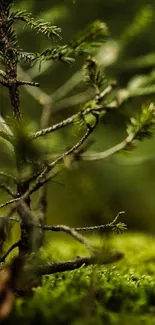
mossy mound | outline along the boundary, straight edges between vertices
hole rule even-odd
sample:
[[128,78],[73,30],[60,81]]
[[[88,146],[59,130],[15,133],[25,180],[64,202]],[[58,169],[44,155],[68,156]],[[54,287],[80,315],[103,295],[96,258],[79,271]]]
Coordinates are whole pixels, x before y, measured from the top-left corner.
[[[108,247],[124,252],[124,258],[120,261],[113,264],[101,266],[97,265],[86,267],[83,265],[80,269],[72,271],[42,277],[42,283],[39,287],[35,288],[33,297],[26,299],[18,298],[13,311],[9,319],[3,323],[8,324],[17,324],[22,321],[22,325],[29,324],[56,324],[60,325],[105,324],[123,324],[127,325],[132,323],[133,325],[144,324],[151,325],[155,324],[155,238],[140,234],[125,234],[110,238],[104,242],[104,246]],[[80,254],[87,254],[84,248],[65,237],[66,238],[58,240],[53,239],[44,250],[43,255],[46,260],[63,260],[74,257]],[[99,244],[103,244],[99,238],[93,238],[91,239]]]

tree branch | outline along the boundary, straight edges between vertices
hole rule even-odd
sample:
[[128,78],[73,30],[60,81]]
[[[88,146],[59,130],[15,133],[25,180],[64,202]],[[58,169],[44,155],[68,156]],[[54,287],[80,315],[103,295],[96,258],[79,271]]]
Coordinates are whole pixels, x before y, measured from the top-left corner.
[[[67,156],[74,152],[75,151],[84,143],[91,133],[88,129],[86,133],[77,144],[57,158],[57,159],[44,168],[44,169],[37,178],[35,183],[22,197],[12,200],[8,201],[3,204],[0,205],[0,208],[2,208],[13,203],[17,202],[21,199],[25,199],[30,195],[37,190],[39,185],[38,185],[41,181],[52,168]],[[105,159],[126,148],[133,140],[136,134],[132,134],[127,137],[120,143],[113,147],[103,152],[90,154],[83,154],[80,156],[82,160],[94,160]]]
[[[36,218],[34,214],[29,208],[23,200],[21,203],[21,208],[23,209],[25,213],[26,219],[30,226],[40,228],[43,230],[48,230],[56,232],[64,232],[70,235],[76,240],[81,243],[90,250],[93,254],[97,254],[97,250],[94,246],[91,245],[87,239],[78,233],[79,232],[88,231],[92,231],[96,230],[101,231],[107,233],[107,231],[109,231],[113,229],[119,229],[119,224],[117,223],[119,216],[125,213],[124,211],[119,212],[112,222],[108,224],[104,225],[95,226],[78,228],[71,228],[67,226],[63,225],[58,225],[54,226],[48,225],[42,225],[32,221]],[[104,257],[102,260],[101,264],[106,264],[116,260],[120,258],[120,253],[117,252],[117,254],[112,255]],[[6,258],[13,249],[20,246],[21,240],[11,246],[10,248],[0,260],[0,262],[4,262]],[[63,265],[63,270],[67,270],[68,265],[70,265],[70,267],[74,268],[73,264],[74,264],[72,260],[72,263],[68,262],[64,262]],[[96,256],[89,258],[90,264],[93,264],[93,261],[96,261],[97,265],[98,263],[97,255]],[[9,217],[11,221],[20,222],[22,221],[19,218],[11,217],[11,213]],[[80,258],[82,264],[79,264],[79,260],[78,258],[78,262],[79,268],[83,263],[83,258]],[[61,263],[54,263],[57,264],[57,268],[58,268],[56,272],[60,272],[58,270]],[[126,225],[122,224],[123,230],[125,230]],[[53,263],[52,266],[54,265]]]
[[4,203],[0,205],[0,209],[9,205],[19,202],[19,201],[22,197],[18,198],[17,198],[7,201]]
[[[106,233],[111,231],[112,230],[117,230],[122,228],[122,230],[126,230],[126,225],[121,223],[118,223],[118,218],[125,213],[124,211],[120,211],[117,215],[112,222],[104,225],[99,225],[83,227],[72,228],[65,225],[43,225],[39,223],[33,222],[32,221],[32,225],[43,230],[47,231],[60,232],[64,232],[69,234],[82,243],[86,246],[85,243],[82,242],[81,239],[76,237],[78,232],[85,232],[94,231],[98,231],[102,233]],[[20,219],[15,217],[11,217],[10,220],[14,222],[18,222],[22,221]],[[29,212],[31,215],[31,220],[35,218],[35,216],[32,217],[32,211],[28,210],[28,214]]]
[[52,169],[60,162],[66,157],[71,154],[83,145],[84,141],[85,142],[96,127],[98,123],[98,116],[97,112],[92,112],[96,119],[96,121],[92,127],[88,127],[88,123],[87,126],[87,130],[83,137],[71,148],[67,151],[65,152],[54,161],[47,166],[46,166],[42,172],[38,177],[36,180],[36,184],[34,186],[34,190],[32,186],[31,193],[31,194],[33,193],[35,188],[42,178],[44,178],[48,172]]
[[[86,247],[93,252],[95,252],[95,248],[91,245],[87,239],[78,233],[74,229],[67,226],[60,226],[61,228],[60,232],[61,231],[62,231],[70,235],[79,242],[83,244]],[[21,207],[25,213],[25,215],[27,218],[27,222],[29,222],[29,225],[33,227],[35,227],[36,223],[32,220],[34,220],[36,219],[36,215],[31,211],[24,201],[21,202]],[[36,228],[40,228],[44,230],[44,226],[40,225],[38,225],[40,226]]]
[[37,266],[30,265],[25,267],[25,272],[30,272],[30,274],[36,274],[36,276],[46,275],[49,274],[53,274],[58,272],[62,272],[74,270],[79,268],[83,265],[85,266],[94,265],[98,264],[98,265],[114,263],[118,261],[124,257],[123,253],[118,251],[113,251],[112,253],[108,252],[107,256],[103,256],[102,258],[97,256],[89,257],[79,257],[73,260],[71,260],[64,262],[54,262],[50,264],[41,265],[36,267]]
[[37,178],[35,184],[33,184],[33,186],[25,192],[25,194],[20,197],[6,202],[0,205],[0,209],[14,203],[16,203],[21,200],[25,200],[33,193],[44,184],[42,184],[44,178],[51,169],[52,169],[60,162],[66,157],[71,154],[75,151],[81,146],[82,146],[84,142],[85,142],[96,127],[98,123],[98,116],[96,112],[92,112],[96,119],[96,121],[93,127],[88,128],[86,132],[82,138],[71,148],[67,151],[65,152],[54,161],[44,168]]
[[28,81],[17,80],[17,86],[26,86],[24,85],[28,86],[39,87],[40,85],[38,82],[34,82]]
[[[39,137],[44,136],[55,131],[63,128],[73,123],[74,121],[82,116],[85,116],[92,113],[96,111],[96,112],[100,113],[98,112],[109,110],[110,106],[105,105],[105,106],[99,108],[99,109],[91,107],[89,107],[83,111],[81,111],[62,121],[48,128],[44,129],[41,130],[35,133],[31,134],[29,138],[32,140],[33,140]],[[113,85],[109,85],[97,98],[97,103],[99,104],[107,94],[111,92],[113,88]]]
[[96,153],[90,153],[86,154],[86,153],[83,154],[79,157],[83,160],[98,160],[105,159],[124,149],[130,144],[131,144],[135,136],[135,134],[130,134],[132,135],[127,136],[124,140],[115,146],[105,151]]
[[[77,232],[82,232],[95,231],[99,231],[107,233],[109,231],[118,227],[119,223],[117,223],[119,217],[125,213],[124,211],[120,211],[117,215],[112,222],[104,225],[100,225],[84,227],[70,228],[68,229],[70,229]],[[66,226],[62,225],[55,225],[57,226],[49,225],[45,225],[43,226],[38,224],[38,225],[35,226],[42,228],[44,230],[58,232],[67,232],[66,230]],[[125,225],[124,226],[125,228]]]

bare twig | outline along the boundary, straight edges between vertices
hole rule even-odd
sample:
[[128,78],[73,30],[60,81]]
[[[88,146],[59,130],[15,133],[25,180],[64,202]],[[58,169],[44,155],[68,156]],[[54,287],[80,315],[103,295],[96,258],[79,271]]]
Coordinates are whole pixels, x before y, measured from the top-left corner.
[[0,205],[0,208],[2,208],[9,205],[13,203],[15,203],[21,200],[26,200],[28,197],[42,186],[45,184],[46,180],[43,180],[44,178],[51,169],[52,169],[60,162],[66,157],[71,154],[75,151],[80,147],[81,147],[84,142],[86,141],[97,125],[98,121],[98,116],[95,111],[93,115],[95,115],[96,121],[93,127],[88,128],[86,132],[82,138],[71,148],[67,151],[65,152],[54,161],[44,168],[37,178],[35,184],[22,196],[13,200],[8,201],[3,204]]
[[95,251],[95,249],[89,242],[86,238],[79,234],[76,230],[76,227],[75,229],[64,225],[60,225],[62,226],[56,226],[52,228],[54,229],[49,229],[48,226],[46,226],[40,227],[44,230],[50,230],[64,232],[70,235],[75,239],[81,243],[90,250],[93,251]]
[[[116,145],[102,152],[91,152],[91,151],[87,153],[82,153],[82,154],[77,152],[77,156],[79,160],[89,161],[102,160],[106,159],[121,151],[127,147],[127,146],[131,144],[135,137],[135,134],[130,134],[130,135],[126,137],[123,141]],[[57,160],[59,157],[58,155],[54,155],[55,158],[58,157]],[[76,160],[76,157],[75,158]]]
[[75,119],[79,118],[82,114],[84,116],[89,114],[95,111],[97,112],[102,110],[106,110],[106,107],[101,108],[98,110],[91,107],[89,109],[88,107],[85,111],[79,112],[64,120],[63,121],[56,124],[50,127],[39,131],[35,133],[30,135],[30,139],[33,140],[41,136],[44,136],[55,131],[59,129],[61,129],[73,123]]
[[[89,128],[84,136],[81,139],[77,144],[67,151],[60,156],[54,161],[44,168],[44,169],[41,174],[37,177],[36,182],[23,196],[19,198],[5,202],[5,203],[0,205],[0,208],[2,208],[13,203],[17,202],[21,199],[25,199],[26,198],[38,189],[38,184],[40,184],[41,180],[45,177],[48,172],[67,156],[76,151],[86,140],[89,136],[92,131],[90,132]],[[126,148],[133,140],[136,134],[132,134],[127,137],[120,143],[113,147],[105,151],[100,153],[88,154],[82,154],[81,157],[84,160],[94,160],[105,159]]]
[[[70,235],[75,239],[81,243],[85,246],[90,250],[94,252],[95,250],[95,248],[91,245],[87,239],[75,231],[74,229],[67,226],[61,226],[61,230],[59,230],[69,234]],[[25,215],[28,217],[26,218],[27,222],[29,222],[32,227],[36,226],[34,220],[36,219],[36,215],[31,211],[24,201],[22,201],[21,204],[22,209],[25,211]],[[40,225],[42,226],[38,227],[44,230],[44,226]]]
[[[30,135],[30,139],[33,140],[39,137],[44,136],[55,131],[63,128],[73,123],[76,119],[81,117],[82,116],[80,115],[85,116],[94,112],[94,111],[98,112],[105,111],[109,110],[110,106],[105,105],[105,107],[103,104],[103,107],[99,107],[99,109],[91,107],[89,107],[83,111],[77,112],[79,113],[74,114],[70,117],[48,128],[37,131],[37,132]],[[99,104],[107,94],[111,92],[113,88],[113,85],[109,85],[97,98],[97,103]]]
[[[70,228],[78,232],[84,232],[93,231],[95,230],[105,232],[110,231],[116,227],[117,227],[117,223],[119,216],[125,213],[124,211],[120,211],[111,223],[110,223],[103,225],[92,226],[84,227]],[[62,229],[66,226],[59,225],[53,226],[49,225],[45,225],[41,228],[44,229],[45,230],[58,231],[65,231]],[[41,227],[41,225],[39,226]]]
[[38,87],[41,85],[39,83],[35,82],[27,81],[17,80],[17,86],[21,86],[25,85],[34,87]]
[[[93,254],[97,254],[97,249],[89,243],[89,242],[86,238],[79,234],[79,232],[88,231],[92,231],[96,230],[100,231],[105,232],[109,231],[118,227],[117,221],[120,215],[124,214],[125,212],[123,211],[119,212],[112,222],[108,224],[104,225],[95,226],[78,228],[71,228],[65,225],[58,225],[54,226],[50,225],[44,225],[37,223],[33,221],[36,217],[35,215],[29,208],[23,200],[20,205],[21,205],[21,207],[24,211],[25,212],[26,220],[30,225],[30,226],[40,228],[43,230],[48,230],[58,232],[64,232],[70,235],[76,240],[81,243],[90,250]],[[19,247],[21,241],[18,241],[18,242],[11,246],[9,250],[7,252],[0,260],[0,262],[4,262],[9,253],[16,247]],[[116,261],[120,255],[111,255],[107,257],[104,257],[104,262],[100,263],[102,264],[111,263],[116,257]],[[18,218],[12,217],[11,216],[10,214],[10,220],[13,221],[17,222],[21,222],[22,221]],[[93,258],[92,262],[95,259],[97,263],[97,257],[94,257]],[[64,268],[66,265],[66,268],[68,264],[64,264]],[[83,264],[85,263],[81,263],[79,267]],[[65,262],[63,263],[67,263],[69,262]],[[73,268],[73,264],[71,264],[72,266]],[[92,264],[94,263],[89,263]]]
[[[35,188],[42,178],[44,178],[47,173],[52,169],[60,162],[66,157],[71,154],[75,151],[80,147],[82,146],[84,142],[85,142],[96,127],[98,123],[98,115],[95,111],[94,113],[92,112],[96,119],[96,121],[92,127],[88,127],[88,123],[87,126],[87,130],[83,137],[71,148],[67,151],[65,152],[61,155],[54,161],[51,163],[46,167],[44,169],[37,179],[35,184],[34,187]],[[31,193],[33,193],[33,187],[31,190]]]
[[16,203],[21,200],[26,200],[28,197],[42,186],[43,186],[43,182],[42,184],[44,178],[51,169],[52,169],[66,157],[71,154],[75,151],[80,147],[81,147],[84,142],[86,141],[97,125],[98,121],[98,115],[95,114],[97,112],[94,112],[95,117],[96,117],[96,121],[93,127],[88,128],[86,132],[82,138],[71,148],[67,151],[65,152],[54,161],[44,168],[37,178],[35,183],[31,188],[27,190],[23,196],[14,199],[6,202],[0,205],[0,208],[2,208],[14,203]]
[[18,201],[22,198],[17,198],[7,201],[4,203],[0,205],[0,209],[7,206],[12,204],[15,203],[20,202]]
[[[106,224],[102,225],[89,226],[85,227],[77,227],[75,228],[67,227],[67,229],[65,225],[43,225],[39,223],[33,222],[33,226],[40,228],[43,230],[47,231],[60,232],[64,232],[69,233],[73,231],[78,232],[84,232],[95,231],[99,231],[103,233],[106,233],[116,228],[117,229],[119,225],[119,223],[117,223],[119,216],[125,214],[125,212],[124,211],[120,211],[111,223]],[[14,222],[18,222],[22,221],[20,219],[15,217],[11,217],[10,220]],[[125,224],[123,224],[124,226],[125,229]],[[74,238],[74,235],[73,236]]]
[[126,148],[133,140],[135,136],[135,134],[131,134],[128,136],[121,142],[115,146],[105,151],[96,153],[85,153],[80,156],[81,159],[84,160],[98,160],[105,159]]

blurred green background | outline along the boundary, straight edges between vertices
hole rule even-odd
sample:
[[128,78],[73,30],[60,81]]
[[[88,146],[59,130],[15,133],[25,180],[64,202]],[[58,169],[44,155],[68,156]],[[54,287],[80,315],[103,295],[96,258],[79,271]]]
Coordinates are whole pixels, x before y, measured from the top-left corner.
[[[62,1],[38,0],[21,0],[16,3],[17,8],[31,11],[37,20],[42,18],[62,28],[62,44],[67,42],[89,23],[97,19],[103,20],[108,26],[110,34],[109,38],[98,55],[101,66],[108,78],[117,80],[121,90],[129,85],[133,86],[135,82],[151,88],[150,95],[130,98],[120,109],[101,121],[100,125],[92,137],[93,143],[90,149],[94,151],[102,151],[120,142],[125,136],[125,128],[129,117],[137,113],[141,107],[141,103],[155,100],[155,44],[155,1],[133,0],[67,0]],[[112,220],[117,213],[122,210],[126,212],[121,221],[127,223],[129,229],[142,230],[154,233],[155,229],[155,155],[154,151],[155,143],[155,137],[138,144],[135,150],[125,155],[119,154],[106,160],[90,162],[81,162],[68,168],[66,167],[48,188],[48,223],[65,223],[71,226],[105,223]],[[75,82],[75,87],[68,91],[66,98],[62,98],[64,88],[59,89],[58,100],[54,100],[50,124],[57,122],[77,111],[81,105],[81,98],[91,97],[91,89],[87,93],[87,88],[81,80],[79,70],[82,66],[79,58],[72,67],[61,63],[51,63],[40,72],[35,68],[29,69],[28,65],[23,67],[35,80],[40,82],[41,88],[45,93],[55,96],[57,90],[69,80],[71,85]],[[46,141],[41,143],[53,153],[61,152],[77,141],[78,131],[74,128],[69,128],[46,137]],[[22,29],[20,25],[16,25],[21,45],[25,51],[35,52],[40,51],[51,45],[49,40],[29,29]],[[39,121],[43,106],[22,88],[21,93],[21,103],[23,112],[33,129],[39,129]],[[7,92],[0,88],[0,110],[3,117],[10,116],[10,108]],[[3,143],[1,143],[1,168],[13,168],[13,158]],[[4,201],[4,196],[1,191],[0,202]]]

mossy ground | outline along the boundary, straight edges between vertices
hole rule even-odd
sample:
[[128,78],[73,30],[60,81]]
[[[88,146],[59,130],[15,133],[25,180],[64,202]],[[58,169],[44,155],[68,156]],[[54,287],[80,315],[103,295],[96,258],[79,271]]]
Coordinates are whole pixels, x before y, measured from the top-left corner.
[[[100,266],[96,265],[87,267],[83,266],[77,270],[43,277],[41,285],[34,289],[34,295],[26,300],[19,298],[16,301],[14,309],[9,319],[6,323],[12,324],[22,322],[22,325],[29,324],[54,324],[63,325],[102,324],[123,324],[127,325],[132,323],[133,325],[144,324],[151,325],[155,324],[155,238],[141,234],[127,234],[119,235],[104,241],[97,237],[91,239],[99,244],[124,252],[124,258],[120,261],[113,264]],[[50,260],[63,260],[75,257],[81,254],[86,254],[86,250],[82,246],[65,236],[63,239],[53,239],[48,245],[43,253],[45,259]]]

